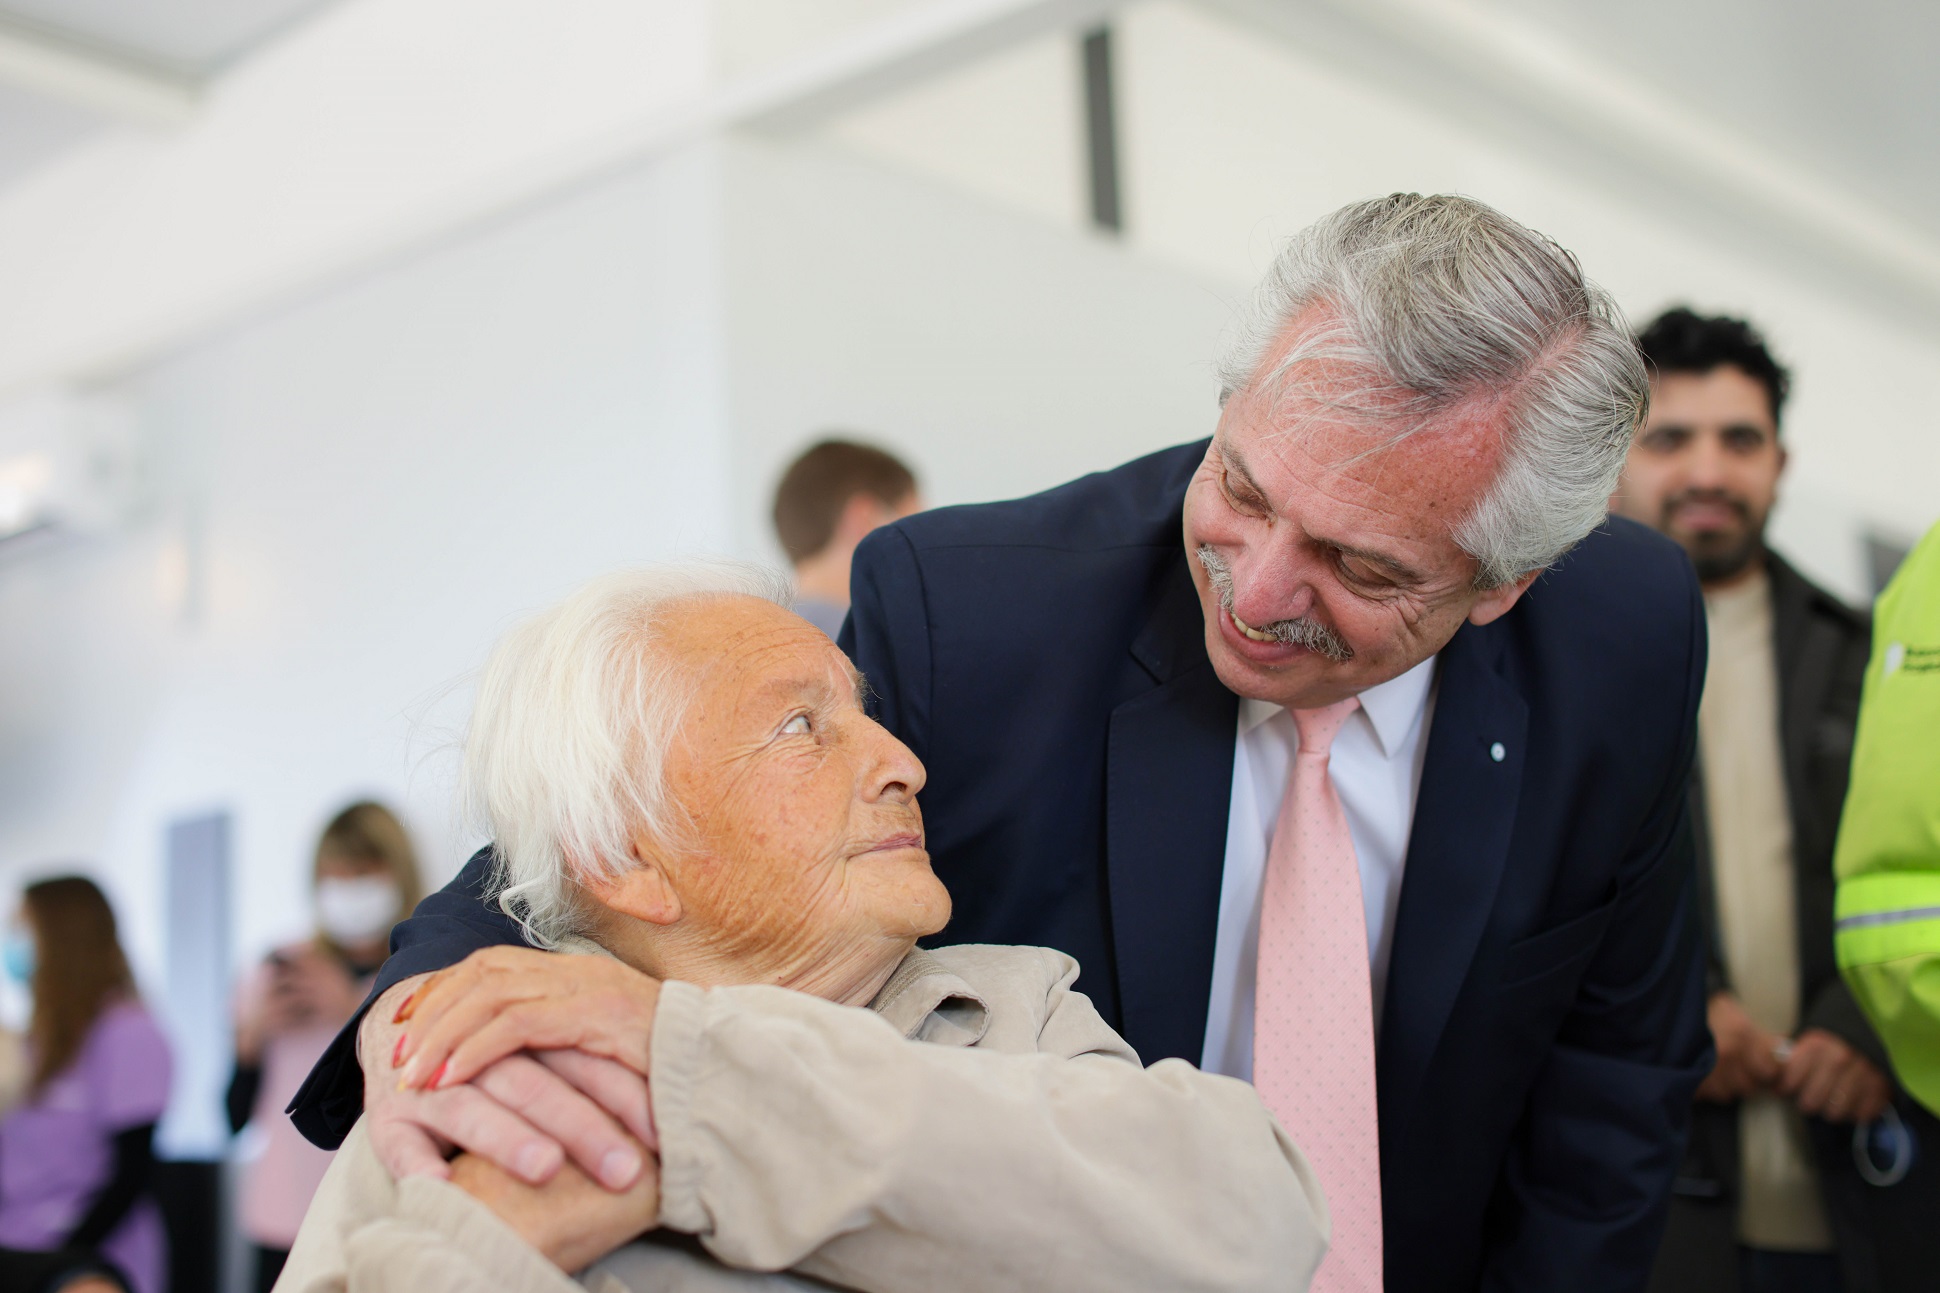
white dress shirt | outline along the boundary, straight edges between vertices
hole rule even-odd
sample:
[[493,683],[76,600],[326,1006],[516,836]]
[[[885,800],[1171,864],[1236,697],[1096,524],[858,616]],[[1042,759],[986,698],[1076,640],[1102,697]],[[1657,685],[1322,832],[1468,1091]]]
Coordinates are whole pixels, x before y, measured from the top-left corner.
[[[1361,705],[1342,727],[1331,748],[1330,773],[1349,825],[1359,868],[1367,926],[1373,1008],[1378,1032],[1403,872],[1432,713],[1436,658],[1432,657],[1406,673],[1360,694]],[[1239,715],[1209,1014],[1201,1067],[1205,1070],[1251,1081],[1260,906],[1267,854],[1298,742],[1293,718],[1281,705],[1242,698]]]

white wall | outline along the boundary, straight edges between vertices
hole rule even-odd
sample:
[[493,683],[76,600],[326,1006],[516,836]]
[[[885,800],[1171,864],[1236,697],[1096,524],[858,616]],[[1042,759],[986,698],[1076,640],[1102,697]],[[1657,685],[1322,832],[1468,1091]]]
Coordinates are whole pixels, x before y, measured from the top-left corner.
[[827,126],[827,136],[899,170],[940,180],[1064,229],[1080,229],[1088,223],[1089,187],[1078,43],[1063,33],[1021,44],[842,115]]
[[917,0],[818,0],[808,5],[799,0],[713,0],[710,13],[712,65],[726,79],[768,69],[869,21],[885,18],[910,9]]
[[427,756],[463,715],[462,694],[436,704],[439,691],[474,667],[508,619],[617,564],[728,545],[716,152],[705,148],[240,327],[129,379],[161,473],[153,517],[126,536],[12,558],[0,574],[0,874],[17,877],[56,856],[95,860],[114,889],[140,966],[151,979],[158,964],[162,833],[168,819],[210,807],[235,812],[237,942],[246,955],[308,927],[304,877],[315,830],[346,797],[371,791],[403,806],[437,884],[472,846],[451,818],[448,759]]
[[932,503],[1016,497],[1170,444],[1209,435],[1218,410],[1210,357],[1230,314],[1227,300],[1194,275],[1138,255],[1110,240],[1045,222],[833,148],[745,139],[730,149],[728,223],[730,397],[736,437],[735,527],[745,545],[771,552],[766,511],[772,487],[787,462],[817,430],[832,427],[867,431],[912,459]]
[[420,249],[462,223],[626,151],[637,134],[689,107],[709,85],[709,0],[338,0],[213,80],[189,121],[176,130],[104,129],[0,193],[0,389],[143,361],[197,328],[222,325],[244,308],[362,268],[399,248]]

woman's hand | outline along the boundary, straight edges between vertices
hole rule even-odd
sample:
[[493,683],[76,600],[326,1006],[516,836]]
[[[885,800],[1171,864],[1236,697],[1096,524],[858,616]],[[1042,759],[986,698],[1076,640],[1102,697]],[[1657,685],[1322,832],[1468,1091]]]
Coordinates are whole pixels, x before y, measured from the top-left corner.
[[657,1159],[636,1141],[631,1147],[640,1152],[646,1168],[631,1187],[617,1194],[602,1187],[569,1162],[545,1185],[528,1185],[488,1160],[471,1154],[462,1155],[451,1164],[451,1182],[481,1201],[525,1240],[570,1275],[655,1226],[659,1208],[659,1176]]
[[545,1184],[568,1157],[610,1190],[623,1191],[634,1183],[645,1161],[634,1146],[654,1140],[646,1079],[620,1063],[569,1049],[514,1054],[489,1066],[469,1083],[432,1091],[400,1090],[392,1061],[403,1029],[391,1020],[403,1002],[430,979],[427,975],[405,980],[381,995],[359,1029],[358,1056],[364,1077],[364,1121],[377,1156],[394,1178],[419,1175],[449,1179],[448,1153],[454,1149],[485,1157],[528,1184]]
[[396,1021],[405,1026],[392,1055],[400,1089],[438,1089],[464,1083],[497,1060],[522,1050],[570,1049],[617,1061],[645,1078],[649,1073],[650,1039],[660,982],[613,959],[591,956],[564,955],[514,947],[493,947],[476,952],[458,965],[432,975],[396,1012]]

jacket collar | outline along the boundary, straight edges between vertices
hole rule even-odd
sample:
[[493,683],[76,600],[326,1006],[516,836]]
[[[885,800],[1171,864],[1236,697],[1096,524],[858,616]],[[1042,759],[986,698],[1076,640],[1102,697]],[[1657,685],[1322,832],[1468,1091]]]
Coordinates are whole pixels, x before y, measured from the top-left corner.
[[[1118,1008],[1114,1024],[1148,1062],[1173,1056],[1199,1062],[1209,1006],[1239,700],[1220,683],[1206,653],[1204,620],[1183,543],[1157,568],[1146,621],[1131,645],[1130,656],[1152,685],[1137,688],[1113,710],[1107,727],[1105,785],[1107,892]],[[1176,948],[1176,958],[1153,956],[1150,948]]]
[[907,955],[868,1006],[899,1030],[906,1038],[938,1044],[966,1047],[975,1045],[987,1032],[989,1008],[986,1000],[931,953],[918,947]]

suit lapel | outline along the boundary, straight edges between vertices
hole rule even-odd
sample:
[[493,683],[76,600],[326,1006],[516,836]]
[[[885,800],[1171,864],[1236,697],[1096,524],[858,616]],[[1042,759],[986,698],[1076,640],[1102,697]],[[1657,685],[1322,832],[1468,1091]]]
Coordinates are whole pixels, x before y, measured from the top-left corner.
[[1182,553],[1162,574],[1154,612],[1132,647],[1132,657],[1155,685],[1117,706],[1110,717],[1106,771],[1107,860],[1109,904],[1123,1033],[1147,1064],[1171,1056],[1200,1061],[1208,1006],[1228,816],[1239,700],[1220,683],[1204,651],[1202,612]]
[[1433,718],[1407,855],[1384,1006],[1378,1058],[1378,1085],[1384,1125],[1400,1126],[1426,1071],[1487,924],[1507,860],[1526,753],[1527,703],[1499,672],[1500,636],[1487,628],[1462,627],[1442,652]]

